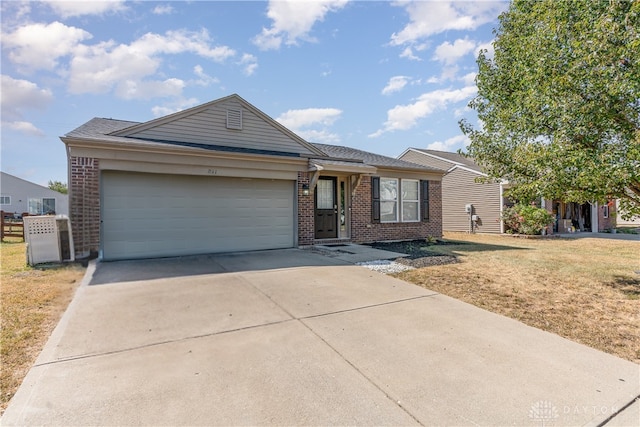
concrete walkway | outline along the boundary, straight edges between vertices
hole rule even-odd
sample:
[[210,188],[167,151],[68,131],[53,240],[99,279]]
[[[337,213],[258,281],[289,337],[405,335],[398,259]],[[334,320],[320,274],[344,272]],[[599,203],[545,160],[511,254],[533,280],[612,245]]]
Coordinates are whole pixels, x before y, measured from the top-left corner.
[[393,278],[349,263],[299,249],[253,253],[100,264],[89,270],[85,281],[1,420],[2,425],[499,425],[540,426],[598,425],[609,420],[612,426],[640,420],[640,405],[631,403],[640,395],[640,366]]
[[380,260],[389,260],[407,256],[407,254],[377,249],[367,245],[362,245],[350,243],[345,244],[331,245],[317,245],[312,247],[311,250],[319,251],[321,254],[343,261],[353,264],[360,262],[364,262]]

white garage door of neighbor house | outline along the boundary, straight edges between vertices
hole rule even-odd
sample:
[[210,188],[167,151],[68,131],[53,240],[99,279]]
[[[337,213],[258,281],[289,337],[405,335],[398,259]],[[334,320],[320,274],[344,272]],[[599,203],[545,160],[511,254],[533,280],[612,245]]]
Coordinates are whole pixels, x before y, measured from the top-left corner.
[[103,259],[108,260],[142,258],[253,250],[289,248],[294,246],[294,181],[172,175],[106,171],[102,175],[102,243]]

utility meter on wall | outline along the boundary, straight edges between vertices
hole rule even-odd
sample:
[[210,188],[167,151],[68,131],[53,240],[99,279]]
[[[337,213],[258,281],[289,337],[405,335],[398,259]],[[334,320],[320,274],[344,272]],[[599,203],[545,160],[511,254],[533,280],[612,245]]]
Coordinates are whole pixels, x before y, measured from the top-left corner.
[[465,207],[465,212],[469,214],[472,212],[472,204],[466,204]]

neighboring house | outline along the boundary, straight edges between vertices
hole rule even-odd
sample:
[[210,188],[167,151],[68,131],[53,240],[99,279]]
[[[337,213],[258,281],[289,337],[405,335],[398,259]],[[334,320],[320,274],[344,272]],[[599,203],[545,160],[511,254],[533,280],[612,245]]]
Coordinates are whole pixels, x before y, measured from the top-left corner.
[[[476,178],[487,177],[481,167],[468,158],[456,153],[414,148],[409,148],[399,156],[399,159],[433,168],[444,169],[447,173],[442,180],[443,231],[495,233],[504,232],[501,214],[504,205],[510,203],[503,196],[505,184],[497,182],[477,183]],[[471,211],[466,207],[471,204]]]
[[143,123],[95,118],[60,138],[67,145],[69,174],[70,212],[76,252],[79,257],[98,255],[101,259],[108,260],[298,247],[316,244],[423,238],[442,235],[441,210],[441,179],[444,171],[345,147],[309,143],[281,125],[237,95],[227,97]]
[[54,213],[68,215],[68,196],[45,187],[17,177],[4,172],[0,172],[0,190],[1,194],[0,199],[0,209],[5,212],[17,216],[27,213],[31,215],[40,215]]
[[[443,231],[468,231],[488,233],[505,233],[504,224],[501,218],[504,207],[513,205],[512,201],[503,195],[510,184],[503,182],[476,182],[477,178],[487,177],[480,166],[471,159],[460,154],[435,150],[409,148],[399,156],[399,159],[433,168],[445,169],[448,173],[442,178]],[[556,222],[549,232],[566,233],[572,230],[583,231],[604,231],[615,227],[615,205],[610,203],[605,205],[568,203],[557,200],[550,201],[542,199],[540,204],[556,217]],[[467,209],[467,205],[471,205],[471,212]]]
[[637,216],[630,219],[626,219],[626,220],[622,218],[622,214],[620,211],[620,201],[618,198],[616,201],[616,210],[618,213],[616,217],[616,227],[636,227],[640,228],[640,216]]

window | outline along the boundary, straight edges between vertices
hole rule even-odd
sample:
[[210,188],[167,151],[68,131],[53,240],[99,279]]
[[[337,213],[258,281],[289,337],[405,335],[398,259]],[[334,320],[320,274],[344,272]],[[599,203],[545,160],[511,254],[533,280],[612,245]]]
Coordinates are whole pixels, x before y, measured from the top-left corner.
[[402,196],[402,222],[415,222],[419,221],[419,180],[401,180]]
[[42,215],[55,213],[56,206],[56,202],[55,198],[28,198],[28,206],[29,214],[34,215]]
[[410,222],[429,221],[429,182],[412,179],[404,179],[377,177],[372,177],[372,222]]
[[398,222],[398,180],[390,178],[380,178],[380,222]]
[[608,205],[604,205],[603,207],[602,205],[603,211],[603,218],[609,218],[609,207]]
[[55,198],[44,198],[42,199],[43,209],[43,214],[54,214],[56,210],[56,202]]
[[0,204],[5,205],[9,205],[11,204],[11,200],[10,196],[0,196]]

